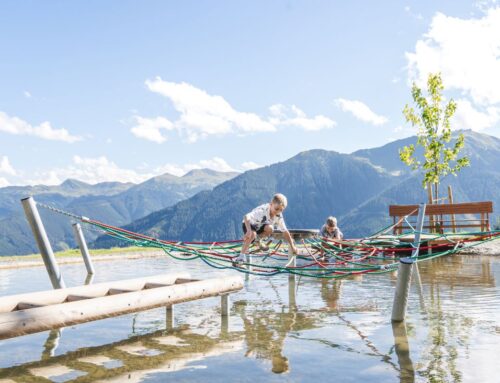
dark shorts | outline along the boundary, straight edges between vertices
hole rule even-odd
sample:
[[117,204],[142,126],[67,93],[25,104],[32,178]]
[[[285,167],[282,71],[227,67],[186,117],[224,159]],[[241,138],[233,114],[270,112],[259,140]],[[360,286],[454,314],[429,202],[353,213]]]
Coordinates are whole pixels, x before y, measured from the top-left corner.
[[[251,224],[250,226],[252,231],[256,232],[256,234],[259,234],[263,233],[265,225],[262,225],[259,227],[256,225]],[[247,230],[245,223],[242,223],[242,229],[244,234],[246,234]]]

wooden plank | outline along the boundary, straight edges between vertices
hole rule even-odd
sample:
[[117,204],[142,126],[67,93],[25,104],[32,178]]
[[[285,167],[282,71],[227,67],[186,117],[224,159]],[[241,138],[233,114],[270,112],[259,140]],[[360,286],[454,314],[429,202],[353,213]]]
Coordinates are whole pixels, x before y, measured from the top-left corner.
[[73,287],[69,288],[38,292],[34,292],[3,297],[0,297],[0,313],[5,312],[9,312],[15,310],[19,302],[28,302],[42,306],[61,303],[65,302],[69,295],[98,296],[103,296],[107,294],[110,288],[137,290],[143,288],[146,283],[156,283],[168,285],[172,285],[179,279],[190,279],[189,273],[184,272],[176,273],[153,276],[127,280],[108,282],[90,285]]
[[[171,305],[237,291],[243,288],[243,280],[238,276],[232,277],[216,278],[181,284],[176,284],[159,288],[142,290],[133,292],[78,301],[4,313],[0,314],[0,339],[4,339],[18,336],[96,320],[145,310],[157,307]],[[50,293],[61,290],[44,291],[43,293]]]
[[[458,203],[450,204],[445,204],[426,206],[426,216],[430,215],[453,214],[468,214],[493,213],[493,201],[483,201],[481,202]],[[418,205],[389,205],[389,216],[399,216],[412,215],[416,216],[418,213]]]

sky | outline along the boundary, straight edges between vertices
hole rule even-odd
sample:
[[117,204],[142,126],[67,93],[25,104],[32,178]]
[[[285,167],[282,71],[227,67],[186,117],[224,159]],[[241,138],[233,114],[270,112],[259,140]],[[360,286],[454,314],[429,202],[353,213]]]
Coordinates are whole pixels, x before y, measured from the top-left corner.
[[1,0],[0,5],[0,187],[33,184],[58,184],[70,177],[92,184],[105,181],[140,182],[158,174],[169,173],[181,176],[191,169],[208,168],[223,171],[243,171],[283,161],[302,151],[319,148],[346,153],[383,144],[417,133],[402,116],[403,105],[411,102],[411,83],[423,86],[429,73],[441,72],[448,97],[457,100],[458,108],[452,126],[456,129],[471,129],[500,137],[500,1],[320,1],[316,0],[210,1],[129,1],[123,0],[49,1]]

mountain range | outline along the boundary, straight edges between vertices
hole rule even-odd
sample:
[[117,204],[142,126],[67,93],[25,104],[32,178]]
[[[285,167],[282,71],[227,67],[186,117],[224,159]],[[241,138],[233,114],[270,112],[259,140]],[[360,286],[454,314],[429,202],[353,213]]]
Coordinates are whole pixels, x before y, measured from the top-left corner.
[[[426,202],[427,194],[421,185],[421,174],[411,171],[399,160],[398,149],[417,140],[415,136],[401,140],[395,141],[378,148],[357,151],[351,154],[343,154],[331,151],[313,150],[301,153],[283,162],[246,172],[219,185],[210,191],[204,191],[164,209],[152,213],[125,226],[126,229],[165,239],[192,241],[212,241],[238,238],[242,235],[240,226],[243,215],[254,207],[269,200],[274,193],[281,192],[287,196],[289,205],[284,214],[289,228],[319,228],[329,214],[338,217],[340,226],[347,237],[358,237],[367,235],[389,224],[388,204]],[[471,166],[463,170],[458,177],[448,176],[442,182],[443,187],[452,185],[455,202],[493,200],[495,208],[500,202],[500,139],[471,131],[464,131],[466,142],[464,152],[471,158]],[[98,239],[94,246],[105,247],[119,244],[106,236]],[[494,215],[491,221],[496,222],[498,215]]]
[[[182,177],[166,174],[154,177],[140,184],[107,182],[91,185],[77,180],[69,179],[57,186],[38,185],[34,186],[13,186],[0,188],[0,255],[12,255],[32,253],[38,251],[20,203],[20,199],[29,196],[34,196],[35,200],[71,212],[118,225],[123,225],[192,196],[203,190],[207,190],[239,174],[234,172],[218,172],[207,169],[190,171]],[[75,246],[70,220],[67,217],[39,208],[40,213],[54,249],[60,250]],[[91,241],[96,238],[96,233],[86,232],[87,241]]]
[[[36,200],[113,225],[164,239],[191,241],[214,241],[241,237],[241,217],[255,206],[269,201],[274,193],[281,192],[287,196],[289,205],[284,214],[288,228],[319,228],[329,214],[337,216],[340,226],[346,237],[359,237],[367,235],[389,224],[388,204],[426,202],[427,194],[421,185],[421,174],[411,171],[399,160],[398,149],[416,141],[416,137],[410,137],[375,148],[359,150],[349,155],[325,150],[311,150],[300,153],[288,160],[242,173],[222,173],[209,170],[195,170],[180,178],[167,174],[153,178],[140,184],[110,182],[91,185],[75,180],[68,180],[57,186],[6,187],[0,189],[0,255],[26,254],[38,251],[18,200],[32,194]],[[458,177],[448,176],[442,182],[442,191],[448,185],[452,185],[455,202],[492,200],[495,208],[500,205],[500,139],[472,131],[464,131],[466,138],[465,153],[471,158],[471,166],[463,170]],[[74,246],[73,234],[67,217],[40,208],[41,214],[54,249],[59,250]],[[96,238],[95,232],[85,232],[92,247],[105,247],[123,245],[108,237]],[[498,214],[496,209],[491,222],[497,223]]]

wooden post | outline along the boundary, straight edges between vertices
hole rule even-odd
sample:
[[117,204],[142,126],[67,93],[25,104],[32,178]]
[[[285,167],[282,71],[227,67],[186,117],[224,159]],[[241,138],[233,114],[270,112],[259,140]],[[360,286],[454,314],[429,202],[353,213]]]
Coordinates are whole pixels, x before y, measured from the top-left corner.
[[[453,196],[452,189],[451,185],[448,185],[448,199],[450,204],[453,204]],[[456,233],[456,226],[455,215],[453,214],[451,214],[452,232],[455,233]]]
[[25,214],[30,226],[36,241],[52,285],[54,289],[58,289],[65,288],[65,284],[56,260],[42,221],[37,208],[36,203],[32,196],[21,200]]
[[226,317],[228,317],[230,314],[230,303],[229,294],[222,294],[221,297],[221,316]]
[[296,277],[293,273],[288,276],[288,290],[289,304],[289,308],[295,308],[296,306]]
[[174,305],[168,305],[170,306],[166,306],[166,329],[168,330],[172,330],[174,327]]
[[[428,200],[428,204],[432,205],[434,201],[433,202],[432,189],[432,184],[428,182],[427,186]],[[435,232],[434,221],[434,216],[430,215],[429,218],[430,233],[431,232]]]

